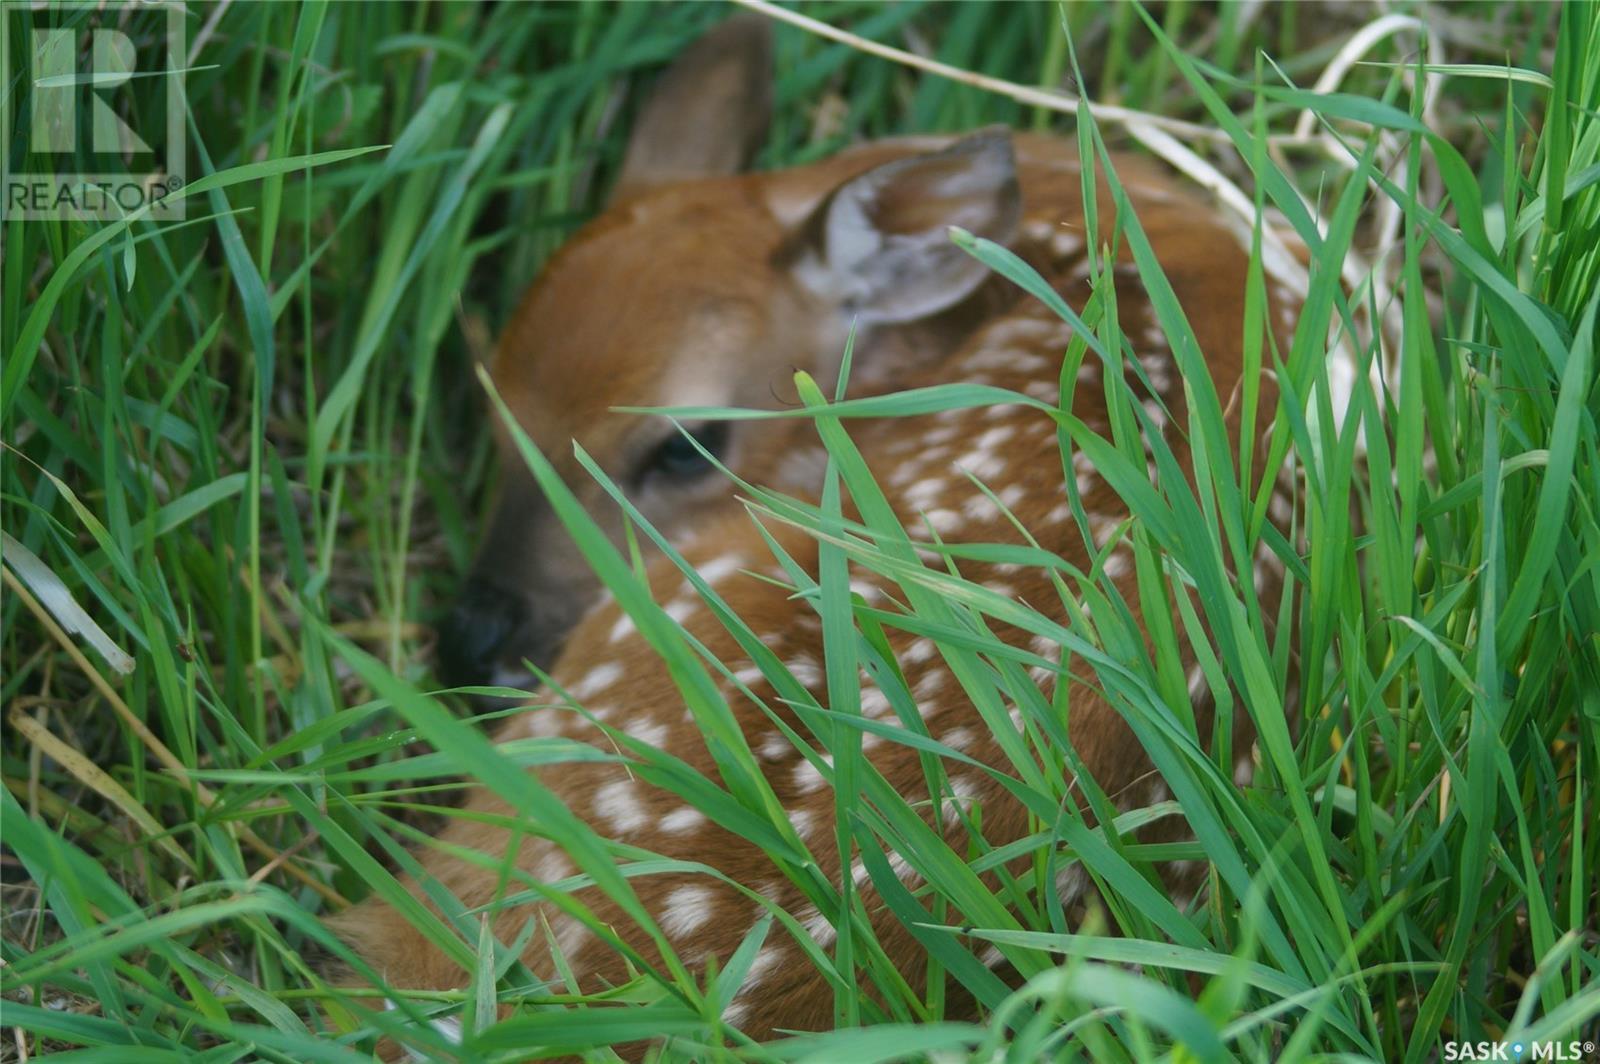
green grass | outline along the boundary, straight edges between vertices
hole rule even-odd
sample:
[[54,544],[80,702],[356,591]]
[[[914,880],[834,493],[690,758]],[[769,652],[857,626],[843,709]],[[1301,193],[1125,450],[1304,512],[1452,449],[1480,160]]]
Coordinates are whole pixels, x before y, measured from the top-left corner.
[[[1111,440],[1062,417],[1063,448],[1083,448],[1129,501],[1143,599],[1188,603],[1184,626],[1212,633],[1206,674],[1219,699],[1244,699],[1262,734],[1259,772],[1242,790],[1191,733],[1171,630],[1150,659],[1112,582],[1019,547],[1014,560],[1053,567],[1065,598],[1091,604],[1065,628],[960,578],[959,566],[922,568],[848,440],[849,416],[995,400],[971,386],[841,408],[807,394],[837,479],[817,506],[750,489],[760,508],[824,537],[822,572],[792,574],[824,619],[831,709],[819,707],[734,616],[726,619],[808,726],[796,740],[832,752],[840,839],[860,838],[875,885],[908,921],[953,906],[974,928],[924,932],[929,959],[986,1004],[981,1024],[947,1023],[941,994],[918,998],[885,963],[848,887],[819,880],[730,727],[707,664],[642,592],[627,562],[571,513],[591,560],[669,663],[703,729],[727,738],[720,782],[696,777],[657,751],[624,747],[639,772],[758,839],[842,928],[838,946],[811,959],[836,990],[838,1032],[757,1048],[715,1021],[768,925],[709,984],[671,966],[621,993],[629,1012],[563,998],[561,1008],[463,913],[415,917],[464,964],[463,992],[412,996],[407,1009],[467,1016],[471,1040],[458,1050],[391,1014],[359,1018],[320,982],[311,957],[336,949],[316,917],[371,891],[395,895],[394,871],[462,773],[484,780],[569,846],[589,880],[620,897],[663,862],[595,836],[522,769],[573,755],[538,741],[495,750],[455,696],[429,696],[428,635],[470,554],[492,466],[473,361],[539,265],[601,202],[637,97],[617,94],[725,13],[713,6],[311,4],[234,4],[209,31],[196,11],[187,223],[2,222],[0,523],[4,523],[1,1019],[5,1056],[77,1049],[82,1060],[364,1060],[379,1029],[400,1032],[424,1053],[513,1060],[525,1044],[603,1048],[635,1031],[673,1034],[669,1056],[867,1061],[942,1050],[977,1059],[1433,1059],[1447,1040],[1596,1039],[1600,1004],[1600,862],[1596,856],[1600,737],[1600,18],[1588,4],[1448,8],[1429,60],[1445,75],[1428,107],[1413,89],[1414,38],[1377,43],[1333,96],[1306,92],[1367,16],[1334,6],[1165,5],[818,5],[813,17],[1024,85],[1057,85],[1070,70],[1091,97],[1216,130],[1194,147],[1311,248],[1310,297],[1290,348],[1256,347],[1286,392],[1273,443],[1301,472],[1294,537],[1265,529],[1262,474],[1212,446],[1192,489],[1150,486],[1126,394]],[[867,665],[912,728],[918,717],[880,649],[882,623],[931,632],[979,711],[1007,730],[1004,699],[1023,707],[1027,734],[1006,741],[1017,793],[1038,815],[1025,849],[953,854],[859,757],[854,678]],[[1002,123],[1061,130],[1094,152],[1126,131],[1016,103],[782,29],[778,113],[762,166],[817,159],[857,137]],[[1021,657],[987,635],[988,620],[1046,635],[1089,663],[1175,793],[1196,840],[1155,847],[1132,834],[1160,808],[1085,821],[1064,795],[1075,756]],[[1291,590],[1276,628],[1227,570],[1263,537],[1289,563]],[[1356,359],[1393,367],[1391,383],[1337,407],[1326,368],[1330,324],[1354,329]],[[47,570],[134,664],[126,675],[36,600]],[[899,581],[911,617],[851,606],[841,579],[848,559]],[[1094,876],[1106,911],[1072,927],[1047,886],[1073,860]],[[1210,890],[1181,910],[1153,884],[1154,861],[1204,860]],[[1066,364],[1118,345],[1114,314],[1094,303]],[[1191,437],[1219,440],[1221,409],[1194,361]],[[1139,262],[1170,337],[1187,329],[1150,261]],[[1027,983],[1005,988],[972,958],[998,943]],[[876,854],[892,847],[929,882],[914,899]],[[989,888],[973,874],[1024,853],[1034,872]],[[958,754],[906,733],[935,783]],[[1380,285],[1339,283],[1352,251],[1382,267]],[[971,251],[1031,285],[997,248]],[[1304,108],[1315,116],[1311,138],[1288,138]],[[495,997],[523,1007],[494,1024]],[[1133,229],[1097,238],[1140,245]]]

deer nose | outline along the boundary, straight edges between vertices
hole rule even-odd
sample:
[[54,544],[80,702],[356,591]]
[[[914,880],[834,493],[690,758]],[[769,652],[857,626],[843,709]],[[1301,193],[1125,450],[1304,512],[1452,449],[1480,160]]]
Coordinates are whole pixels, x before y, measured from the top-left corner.
[[491,681],[501,653],[526,620],[527,608],[521,597],[477,577],[469,577],[450,613],[440,627],[437,653],[440,678],[452,686],[480,685]]

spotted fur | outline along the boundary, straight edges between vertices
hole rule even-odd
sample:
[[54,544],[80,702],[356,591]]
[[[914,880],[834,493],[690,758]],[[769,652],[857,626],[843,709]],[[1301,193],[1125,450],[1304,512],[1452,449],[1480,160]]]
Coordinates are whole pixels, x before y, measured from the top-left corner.
[[[722,877],[670,872],[632,879],[633,889],[678,953],[696,968],[724,964],[770,904],[793,916],[799,933],[775,927],[722,1018],[756,1039],[832,1023],[834,991],[801,952],[801,938],[826,951],[838,940],[832,921],[765,851],[622,763],[581,761],[539,771],[544,784],[602,835],[673,859],[712,866]],[[1010,404],[848,423],[852,437],[913,541],[1023,544],[1022,527],[1043,547],[1086,571],[1094,564],[1067,499],[1068,476],[1079,493],[1103,567],[1138,618],[1141,607],[1130,550],[1112,541],[1128,509],[1087,457],[1073,453],[1065,471],[1055,421],[1027,404]],[[799,170],[676,184],[638,194],[589,227],[551,266],[542,289],[576,293],[630,264],[596,261],[595,243],[675,217],[713,220],[714,266],[700,276],[702,239],[649,247],[655,273],[684,279],[680,299],[706,298],[745,253],[766,262],[785,232],[843,182],[872,168],[942,145],[923,141],[874,143]],[[831,759],[803,755],[778,724],[823,747],[668,560],[658,558],[647,571],[653,597],[725,670],[719,691],[820,875],[838,884],[848,874],[861,892],[875,938],[913,986],[925,979],[921,946],[878,895],[860,855],[837,853]],[[550,735],[616,749],[600,723],[673,756],[713,781],[719,772],[666,667],[616,603],[605,601],[575,625],[552,672],[556,686],[500,727],[498,740]],[[988,846],[1004,846],[1029,834],[1029,817],[995,777],[1008,771],[998,737],[972,706],[934,641],[888,622],[884,634],[928,734],[994,772],[954,768],[948,794],[928,795],[919,751],[871,734],[862,741],[867,762],[963,855],[977,816]],[[1049,309],[996,278],[950,311],[878,339],[886,366],[866,388],[879,391],[950,382],[983,383],[1054,403],[1071,330]],[[1240,383],[1247,252],[1209,207],[1139,160],[1119,158],[1116,164],[1225,402]],[[737,500],[706,498],[689,527],[674,530],[687,560],[820,705],[827,705],[823,633]],[[1085,250],[1079,162],[1066,142],[1020,134],[1013,138],[1023,213],[1012,246],[1073,306],[1083,308],[1093,291]],[[418,854],[425,873],[470,907],[489,905],[504,888],[500,875],[449,854],[457,846],[514,858],[520,872],[548,884],[575,870],[532,823],[513,836],[494,822],[512,814],[501,798],[479,787],[439,837],[445,848]],[[1121,323],[1138,358],[1117,368],[1189,477],[1186,387],[1129,257],[1110,271]],[[1069,736],[1087,771],[1125,809],[1171,799],[1130,730],[1097,693],[1091,670],[1075,661],[1067,697]],[[619,397],[596,386],[606,378],[507,355],[538,344],[538,315],[525,309],[509,327],[496,374],[522,421],[549,443],[571,417],[597,418]],[[388,905],[370,901],[338,919],[337,927],[394,986],[459,989],[469,978]],[[809,421],[766,421],[742,439],[737,469],[744,478],[816,500],[826,456]],[[521,905],[496,910],[492,926],[502,942],[512,942],[535,909],[549,923],[581,993],[626,980],[624,958],[554,905]],[[1007,563],[962,562],[964,577],[1064,624],[1067,614],[1045,572]],[[594,887],[573,893],[650,965],[661,960],[648,934]],[[1071,411],[1097,432],[1109,433],[1101,364],[1091,355],[1077,378]],[[1213,683],[1186,646],[1182,664],[1200,736],[1212,733]],[[853,568],[852,589],[875,608],[893,615],[906,596],[891,580]],[[817,542],[776,522],[767,531],[809,574],[817,573]],[[1272,615],[1283,570],[1270,550],[1259,555],[1253,581]],[[888,694],[868,675],[860,703],[866,717],[896,723]],[[617,385],[686,380],[682,366],[631,366]],[[1053,661],[1060,648],[996,621],[995,635]],[[1070,911],[1089,886],[1076,865],[1061,869],[1055,886]],[[537,937],[522,959],[538,977],[560,978],[548,944]],[[1292,293],[1272,291],[1270,320],[1282,339],[1298,308]],[[1193,896],[1204,869],[1174,866],[1168,879],[1175,896]],[[1248,776],[1251,728],[1242,712],[1233,723],[1241,778]],[[1229,428],[1234,447],[1260,439],[1264,424],[1241,426],[1234,403]],[[886,855],[897,879],[913,890],[923,878],[901,854]],[[1145,832],[1151,840],[1182,837],[1182,818],[1169,816]],[[1287,484],[1269,512],[1282,525],[1293,517]],[[1039,666],[1031,675],[1048,696],[1060,677]],[[747,265],[735,286],[746,299],[759,271]],[[1271,381],[1262,382],[1260,410],[1276,405]],[[650,360],[659,348],[640,341],[632,357]],[[608,423],[589,442],[626,434]],[[983,963],[1002,968],[1003,951],[989,949]],[[1101,219],[1114,213],[1102,185]],[[565,706],[562,689],[589,712]]]

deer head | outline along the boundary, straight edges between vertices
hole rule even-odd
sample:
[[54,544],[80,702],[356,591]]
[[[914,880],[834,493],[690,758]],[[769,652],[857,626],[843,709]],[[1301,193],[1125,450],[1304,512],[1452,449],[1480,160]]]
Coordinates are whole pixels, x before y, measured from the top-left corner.
[[[825,382],[835,378],[850,329],[857,329],[854,380],[884,380],[909,362],[931,362],[950,350],[960,330],[929,328],[949,321],[985,280],[985,269],[947,240],[951,223],[1001,243],[1012,239],[1021,209],[1010,134],[985,130],[936,151],[881,147],[790,175],[737,175],[763,137],[769,105],[771,45],[765,20],[737,18],[724,23],[683,54],[664,77],[638,120],[610,208],[564,245],[523,299],[500,339],[491,368],[492,380],[526,433],[554,463],[600,524],[620,541],[623,517],[573,455],[580,445],[668,538],[681,537],[709,506],[729,497],[729,484],[688,437],[742,476],[760,479],[759,462],[773,458],[771,422],[674,423],[668,418],[620,414],[616,406],[719,406],[769,408],[793,401],[792,378],[801,369]],[[440,635],[441,672],[452,682],[516,681],[524,660],[541,667],[551,661],[568,631],[599,596],[599,587],[498,425],[502,469],[493,516],[463,591]]]

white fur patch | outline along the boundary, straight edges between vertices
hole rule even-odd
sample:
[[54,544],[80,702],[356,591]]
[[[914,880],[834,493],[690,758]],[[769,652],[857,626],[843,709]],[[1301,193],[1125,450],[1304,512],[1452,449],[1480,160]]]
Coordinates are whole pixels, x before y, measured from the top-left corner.
[[793,779],[796,789],[803,793],[813,793],[827,787],[827,781],[818,768],[810,761],[802,757],[793,770]]
[[970,749],[976,737],[972,729],[965,727],[958,727],[950,731],[941,737],[941,741],[947,746],[963,752]]
[[705,815],[694,807],[685,805],[663,816],[658,824],[661,830],[673,834],[682,834],[693,830],[703,825],[706,821]]
[[630,722],[625,729],[626,734],[647,745],[659,748],[664,746],[669,733],[669,728],[666,723],[650,719],[637,719]]
[[711,887],[701,884],[689,884],[674,888],[665,900],[665,906],[659,920],[661,928],[669,937],[679,938],[699,930],[713,917],[716,894]]
[[837,932],[831,921],[814,906],[807,905],[796,917],[802,926],[821,947],[828,948],[836,941]]
[[622,779],[603,785],[594,794],[594,807],[597,815],[605,816],[617,831],[626,833],[638,830],[646,825],[648,818],[645,808],[638,796],[636,785],[630,780]]
[[595,666],[570,688],[570,693],[576,698],[582,700],[599,693],[614,684],[623,674],[622,665],[613,661],[608,661]]

